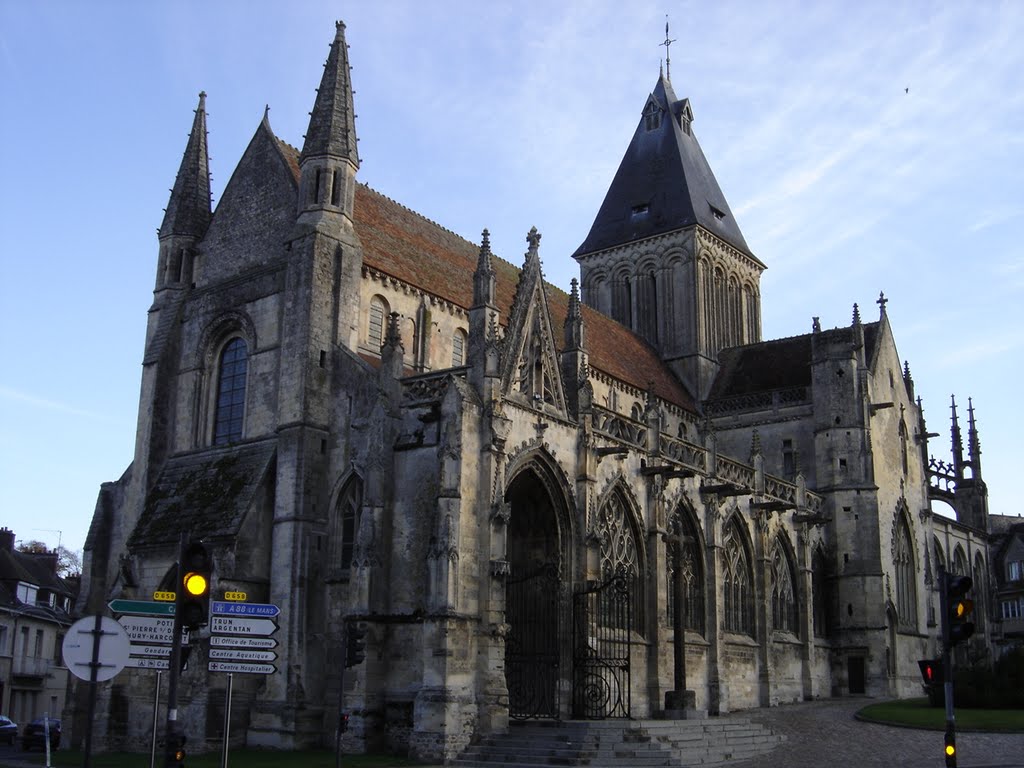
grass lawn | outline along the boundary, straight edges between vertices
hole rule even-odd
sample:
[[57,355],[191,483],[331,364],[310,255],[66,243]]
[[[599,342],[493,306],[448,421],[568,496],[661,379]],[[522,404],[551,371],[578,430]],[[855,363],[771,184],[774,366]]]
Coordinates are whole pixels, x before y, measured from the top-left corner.
[[[238,749],[229,753],[229,766],[243,766],[247,768],[335,768],[335,753],[325,750],[312,750],[289,752],[253,749]],[[94,768],[147,768],[149,764],[149,754],[127,753],[104,753],[92,755],[90,765]],[[383,755],[343,755],[342,768],[393,768],[422,765],[405,759]],[[83,755],[80,751],[62,750],[52,753],[51,764],[57,768],[83,765]],[[221,757],[219,752],[200,755],[188,754],[186,763],[189,768],[219,768]],[[28,753],[18,752],[17,760],[27,760],[40,766],[45,765],[45,755],[38,751]],[[158,750],[155,766],[161,768],[164,764],[164,754]],[[0,756],[0,767],[5,764]]]
[[[869,705],[858,711],[857,717],[866,721],[928,729],[945,730],[945,711],[943,707],[930,707],[926,698],[916,698],[892,701]],[[1024,732],[1024,710],[1014,709],[977,709],[955,708],[955,723],[958,731]]]

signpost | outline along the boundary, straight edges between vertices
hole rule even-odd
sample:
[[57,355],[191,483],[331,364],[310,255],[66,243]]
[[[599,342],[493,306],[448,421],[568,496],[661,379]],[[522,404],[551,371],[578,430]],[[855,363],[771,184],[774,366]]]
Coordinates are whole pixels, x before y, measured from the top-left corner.
[[244,597],[244,593],[225,593],[226,601],[211,601],[210,627],[211,631],[208,670],[228,674],[227,684],[222,759],[222,768],[227,767],[230,726],[231,703],[234,674],[273,674],[278,671],[275,664],[277,640],[271,637],[279,628],[275,620],[280,613],[280,608],[273,604],[240,602],[233,598]]
[[111,679],[125,667],[129,654],[130,643],[127,633],[117,622],[108,617],[96,615],[82,618],[70,627],[63,643],[62,654],[66,666],[76,677],[89,681],[89,691],[87,721],[89,725],[85,738],[83,768],[90,768],[92,725],[94,720],[97,683]]

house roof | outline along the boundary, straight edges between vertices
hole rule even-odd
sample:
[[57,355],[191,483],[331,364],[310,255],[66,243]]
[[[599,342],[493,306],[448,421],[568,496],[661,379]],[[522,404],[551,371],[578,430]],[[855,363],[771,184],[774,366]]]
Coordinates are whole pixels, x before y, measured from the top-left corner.
[[[707,399],[713,400],[811,385],[811,367],[813,334],[802,335],[720,350],[719,355],[720,367]],[[853,331],[851,326],[818,332],[819,342],[853,342]],[[864,324],[865,357],[869,360],[873,359],[881,322]]]
[[[355,227],[363,246],[363,264],[467,310],[473,305],[473,277],[479,254],[479,245],[471,242],[365,185],[356,186],[354,210]],[[587,331],[587,350],[591,367],[642,390],[652,387],[654,395],[696,413],[695,400],[675,375],[661,360],[653,347],[629,329],[608,317],[584,306],[583,315]],[[520,269],[497,257],[491,257],[496,277],[496,299],[503,323],[507,322],[519,279]],[[556,331],[563,326],[568,310],[568,293],[545,282],[557,349],[562,352],[564,344],[562,334]],[[279,139],[278,144],[288,165],[298,177],[297,150]]]
[[74,590],[56,572],[57,552],[39,553],[22,552],[5,546],[0,548],[0,584],[4,588],[0,595],[0,605],[10,606],[19,604],[16,596],[18,583],[25,583],[56,594],[70,597],[74,595]]
[[669,82],[661,75],[646,103],[639,123],[587,237],[575,253],[575,257],[697,225],[714,234],[759,263],[750,251],[710,166],[690,125],[693,116],[688,100],[678,100]]

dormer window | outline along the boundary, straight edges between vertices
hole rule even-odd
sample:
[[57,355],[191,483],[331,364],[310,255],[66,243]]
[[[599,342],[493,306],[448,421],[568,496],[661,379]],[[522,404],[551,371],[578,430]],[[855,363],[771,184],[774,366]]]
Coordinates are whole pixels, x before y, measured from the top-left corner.
[[654,130],[660,127],[662,116],[662,110],[655,101],[649,101],[643,112],[645,128],[648,131]]
[[709,207],[712,214],[717,221],[721,221],[725,219],[726,215],[724,212],[709,203]]
[[643,203],[633,206],[631,212],[633,217],[637,217],[646,215],[649,211],[649,204]]

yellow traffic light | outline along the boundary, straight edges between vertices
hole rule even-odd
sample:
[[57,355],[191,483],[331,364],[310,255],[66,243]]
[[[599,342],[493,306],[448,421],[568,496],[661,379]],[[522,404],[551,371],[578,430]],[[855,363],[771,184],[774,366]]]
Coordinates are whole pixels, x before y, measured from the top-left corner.
[[965,599],[956,602],[954,609],[955,615],[957,619],[961,619],[973,612],[973,600]]
[[954,744],[950,744],[945,746],[945,754],[949,757],[954,756],[956,750]]
[[204,575],[196,572],[190,572],[185,575],[184,580],[184,587],[189,594],[195,596],[200,596],[206,593],[208,586],[208,581]]

